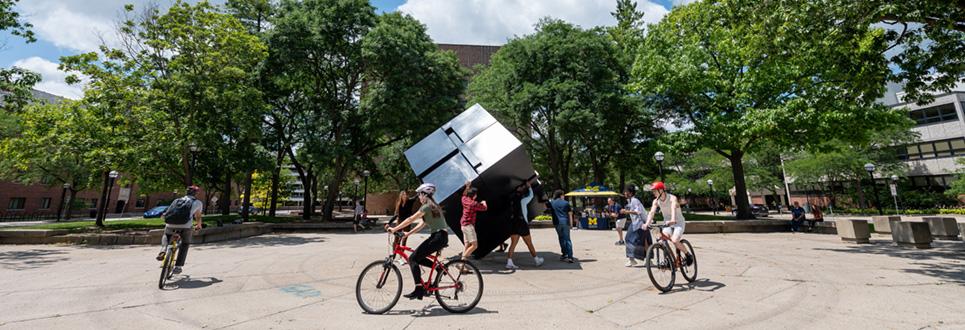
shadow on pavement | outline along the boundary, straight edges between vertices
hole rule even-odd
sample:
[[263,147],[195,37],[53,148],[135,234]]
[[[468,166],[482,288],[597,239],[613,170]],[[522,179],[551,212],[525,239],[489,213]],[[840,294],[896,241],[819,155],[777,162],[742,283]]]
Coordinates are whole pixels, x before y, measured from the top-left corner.
[[413,309],[405,310],[393,310],[385,313],[382,315],[410,315],[413,317],[429,317],[451,315],[459,315],[463,314],[467,315],[480,314],[498,314],[498,311],[491,311],[477,306],[468,312],[459,314],[449,312],[435,304],[431,304],[420,310]]
[[190,289],[203,288],[219,283],[224,281],[217,278],[211,277],[198,278],[196,279],[189,276],[185,276],[177,281],[170,284],[176,289]]
[[256,236],[235,240],[211,243],[199,247],[200,250],[206,247],[216,247],[220,248],[225,247],[248,247],[271,246],[294,246],[315,243],[322,243],[326,241],[323,237],[317,236],[304,237],[302,236],[286,234],[269,234],[267,235]]
[[32,249],[24,251],[12,251],[0,252],[0,265],[2,268],[16,270],[26,270],[40,268],[55,263],[71,259],[65,256],[66,252],[57,250]]
[[965,243],[958,241],[933,241],[931,249],[921,249],[898,247],[889,241],[879,240],[868,244],[852,244],[843,246],[839,248],[818,248],[814,250],[844,253],[885,255],[890,257],[907,259],[909,265],[914,267],[901,269],[905,272],[923,275],[955,283],[965,284],[965,268],[963,264],[965,260]]
[[692,283],[688,283],[684,279],[684,284],[676,285],[677,289],[672,290],[666,294],[676,293],[677,292],[696,291],[713,292],[725,287],[727,285],[722,283],[712,281],[706,278],[702,279],[698,279]]
[[[576,258],[573,263],[564,262],[560,260],[560,254],[552,252],[537,252],[537,256],[544,258],[544,263],[540,266],[536,266],[531,256],[528,251],[520,253],[518,250],[514,255],[514,264],[519,267],[518,271],[537,270],[582,270],[582,264],[587,263],[596,262],[596,259],[582,259]],[[471,260],[481,271],[484,274],[512,274],[517,270],[509,270],[505,268],[507,258],[505,253],[497,252],[493,252],[482,259],[476,260]]]

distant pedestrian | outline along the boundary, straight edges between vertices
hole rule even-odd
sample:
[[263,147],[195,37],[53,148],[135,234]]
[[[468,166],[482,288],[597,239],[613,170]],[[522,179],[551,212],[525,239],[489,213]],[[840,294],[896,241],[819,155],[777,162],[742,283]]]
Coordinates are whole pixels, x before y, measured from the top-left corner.
[[806,220],[808,223],[808,231],[812,233],[817,222],[823,222],[824,220],[823,213],[820,206],[813,206],[812,209],[812,217],[810,220]]
[[533,191],[531,187],[531,181],[527,181],[517,187],[510,197],[509,217],[511,234],[510,238],[511,242],[507,254],[507,260],[506,269],[519,269],[512,260],[517,243],[521,238],[527,246],[536,266],[541,266],[545,260],[537,255],[532,240],[528,222],[528,201],[531,201],[533,197]]
[[475,229],[476,217],[477,212],[482,212],[488,209],[486,201],[477,201],[478,190],[471,186],[471,181],[467,181],[463,193],[461,200],[462,208],[462,216],[460,220],[461,231],[463,236],[463,240],[465,247],[461,258],[464,260],[477,249],[478,243],[477,237]]
[[792,216],[791,223],[791,232],[799,232],[801,224],[806,220],[806,215],[805,209],[800,206],[799,202],[794,201],[791,211]]
[[625,244],[623,232],[625,229],[626,221],[626,217],[621,214],[622,207],[613,197],[607,199],[607,205],[605,209],[606,214],[610,219],[615,221],[615,228],[617,232],[618,236],[618,240],[614,245],[623,245]]
[[354,212],[353,223],[353,229],[356,233],[360,230],[364,230],[367,228],[362,224],[364,223],[365,213],[366,213],[365,208],[364,202],[360,201],[356,201],[356,204]]
[[646,249],[653,242],[649,232],[643,229],[644,221],[643,215],[645,212],[643,205],[636,196],[636,188],[633,186],[627,186],[624,191],[624,195],[627,200],[627,206],[620,212],[630,218],[631,222],[625,238],[625,249],[627,260],[625,267],[633,267],[637,265],[636,259],[646,259]]
[[563,190],[556,190],[553,195],[553,199],[551,202],[552,209],[555,215],[553,220],[558,236],[559,242],[561,249],[561,260],[570,263],[574,262],[572,242],[570,238],[570,225],[575,218],[570,203],[563,199]]

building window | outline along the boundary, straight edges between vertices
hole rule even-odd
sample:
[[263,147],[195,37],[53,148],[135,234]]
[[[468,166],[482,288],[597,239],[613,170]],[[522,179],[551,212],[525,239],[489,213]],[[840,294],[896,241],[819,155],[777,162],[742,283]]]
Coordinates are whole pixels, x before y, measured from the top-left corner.
[[903,160],[912,160],[936,158],[955,156],[961,156],[965,155],[965,138],[952,139],[926,142],[908,145],[902,147],[898,147],[897,153],[899,158]]
[[146,197],[142,195],[143,196],[139,196],[135,203],[135,207],[138,208],[144,208],[146,203]]
[[93,198],[88,202],[90,202],[89,207],[90,208],[92,209],[97,208],[98,204],[98,200],[97,198]]
[[45,197],[41,199],[40,209],[41,209],[45,210],[50,209],[51,199],[52,198],[46,197]]
[[910,111],[909,116],[919,125],[929,124],[957,120],[958,118],[957,112],[953,103],[949,103],[921,109]]
[[11,198],[8,205],[8,210],[23,210],[25,207],[26,198],[18,197],[14,197],[16,198]]

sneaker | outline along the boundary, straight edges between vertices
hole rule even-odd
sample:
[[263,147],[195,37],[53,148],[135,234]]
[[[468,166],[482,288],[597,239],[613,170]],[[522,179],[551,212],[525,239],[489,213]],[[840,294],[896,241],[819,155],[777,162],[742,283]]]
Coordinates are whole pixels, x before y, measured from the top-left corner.
[[559,259],[561,261],[565,261],[567,257],[563,255],[561,255]]
[[575,262],[574,258],[570,257],[567,257],[565,260],[565,262],[569,263],[573,263]]
[[157,255],[156,260],[158,261],[162,261],[164,258],[166,253],[164,252],[166,251],[162,251]]
[[182,272],[182,268],[178,266],[176,266],[172,271],[173,274],[180,274]]
[[544,262],[544,258],[537,256],[533,258],[535,259],[534,260],[535,264],[537,267],[541,266]]
[[508,259],[505,268],[511,270],[520,269],[513,263],[512,259]]
[[619,246],[621,245],[625,245],[625,241],[621,240],[616,242],[615,241],[615,245]]
[[404,297],[409,299],[411,300],[415,299],[422,300],[423,298],[426,294],[425,289],[420,285],[421,286],[416,286],[415,290],[412,292],[408,294],[404,295]]
[[625,267],[634,267],[638,264],[637,263],[634,258],[628,258],[628,260],[626,264],[625,263]]

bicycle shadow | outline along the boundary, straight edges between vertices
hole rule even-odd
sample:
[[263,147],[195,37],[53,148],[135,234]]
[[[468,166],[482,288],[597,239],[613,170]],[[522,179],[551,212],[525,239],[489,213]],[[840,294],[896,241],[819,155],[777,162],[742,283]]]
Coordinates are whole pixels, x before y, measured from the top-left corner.
[[712,281],[706,278],[698,279],[691,283],[679,284],[675,285],[671,291],[665,293],[661,293],[661,295],[678,293],[679,292],[697,291],[708,292],[714,292],[727,286],[728,285],[718,282]]
[[191,278],[190,275],[185,275],[176,281],[169,284],[164,290],[189,289],[195,289],[209,287],[209,286],[223,282],[224,281],[214,277],[195,278]]
[[[413,317],[431,317],[451,315],[458,315],[450,312],[435,304],[430,304],[419,310],[414,309],[402,310],[395,310],[389,311],[381,315],[403,315],[401,316],[409,315]],[[465,313],[460,313],[465,315],[484,314],[497,314],[500,312],[485,309],[478,306]]]

